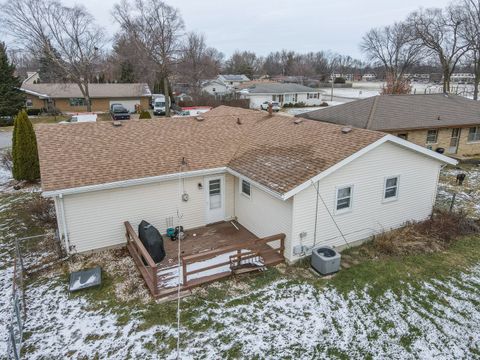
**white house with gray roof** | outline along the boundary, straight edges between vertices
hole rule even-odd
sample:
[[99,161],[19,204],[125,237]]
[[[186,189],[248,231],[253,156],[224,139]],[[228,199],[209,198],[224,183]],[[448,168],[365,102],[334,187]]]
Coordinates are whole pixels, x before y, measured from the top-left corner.
[[273,101],[278,102],[282,107],[286,104],[293,104],[302,103],[308,106],[313,106],[320,105],[322,101],[322,97],[319,90],[298,84],[290,83],[267,83],[263,84],[259,83],[249,88],[239,91],[240,96],[243,98],[250,99],[250,108],[257,109],[261,107],[261,104],[267,101]]
[[202,91],[207,93],[211,95],[223,95],[231,93],[241,85],[251,80],[245,75],[227,75],[220,75],[215,79],[206,81],[202,83]]

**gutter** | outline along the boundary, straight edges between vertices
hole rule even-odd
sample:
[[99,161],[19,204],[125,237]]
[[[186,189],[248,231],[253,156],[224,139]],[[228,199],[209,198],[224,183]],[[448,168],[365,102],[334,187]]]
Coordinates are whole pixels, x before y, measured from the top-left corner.
[[59,203],[60,211],[62,219],[62,226],[64,235],[66,251],[68,256],[70,253],[70,245],[69,241],[68,230],[66,222],[65,211],[63,195],[61,193],[58,197],[59,199]]

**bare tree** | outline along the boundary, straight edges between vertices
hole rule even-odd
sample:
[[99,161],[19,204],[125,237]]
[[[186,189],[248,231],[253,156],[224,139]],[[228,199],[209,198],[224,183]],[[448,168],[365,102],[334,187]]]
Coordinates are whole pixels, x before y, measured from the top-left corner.
[[438,58],[442,68],[443,76],[443,91],[447,93],[450,89],[450,78],[458,63],[470,48],[470,44],[461,38],[461,31],[465,21],[464,11],[457,4],[452,4],[445,9],[433,8],[413,12],[408,19],[408,24],[411,28],[414,36],[421,41],[422,45]]
[[179,11],[160,0],[125,0],[114,6],[113,15],[116,20],[120,25],[123,32],[127,34],[135,46],[134,50],[148,57],[155,64],[156,69],[163,81],[166,100],[166,116],[170,116],[169,91],[169,79],[181,53],[181,42],[183,35],[184,27],[184,23]]
[[81,6],[67,7],[54,0],[9,0],[2,5],[0,22],[5,30],[15,39],[26,47],[33,53],[45,58],[52,63],[59,76],[78,85],[84,98],[87,110],[91,112],[91,105],[89,89],[89,83],[94,75],[96,62],[99,58],[101,49],[104,44],[104,34],[101,28],[96,25],[92,16]]
[[392,89],[401,88],[400,83],[402,83],[405,73],[419,60],[422,55],[422,46],[420,42],[413,38],[409,27],[402,23],[397,23],[381,28],[376,28],[372,29],[364,35],[360,46],[362,51],[367,55],[368,59],[378,65],[383,66],[391,84]]
[[475,77],[474,82],[474,88],[473,99],[478,100],[480,77],[480,0],[463,0],[462,8],[465,10],[465,21],[461,31],[463,39],[470,45],[470,50],[467,55],[467,59],[473,66],[474,73]]
[[187,34],[186,42],[182,48],[181,58],[179,62],[178,71],[179,76],[191,85],[195,94],[199,94],[199,89],[201,80],[213,77],[219,74],[221,67],[221,62],[223,55],[215,49],[207,47],[204,35],[191,32]]

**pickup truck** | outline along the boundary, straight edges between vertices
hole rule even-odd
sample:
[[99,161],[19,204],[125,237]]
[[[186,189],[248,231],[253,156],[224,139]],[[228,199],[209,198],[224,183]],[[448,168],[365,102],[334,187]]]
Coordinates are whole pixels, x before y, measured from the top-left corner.
[[113,120],[129,120],[130,118],[130,114],[128,110],[121,104],[112,104],[111,107],[110,112]]

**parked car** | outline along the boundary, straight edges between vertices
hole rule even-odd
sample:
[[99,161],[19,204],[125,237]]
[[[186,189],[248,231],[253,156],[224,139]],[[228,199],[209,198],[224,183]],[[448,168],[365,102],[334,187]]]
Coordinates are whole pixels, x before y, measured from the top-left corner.
[[60,124],[72,123],[91,122],[96,122],[97,120],[97,114],[77,114],[75,115],[74,115],[70,118],[64,121],[61,121]]
[[113,104],[112,103],[110,112],[113,120],[129,120],[130,118],[130,114],[128,110],[121,104]]
[[265,101],[265,102],[261,104],[261,109],[269,111],[268,110],[270,103],[272,106],[272,110],[278,112],[280,109],[280,104],[278,102],[270,101]]

